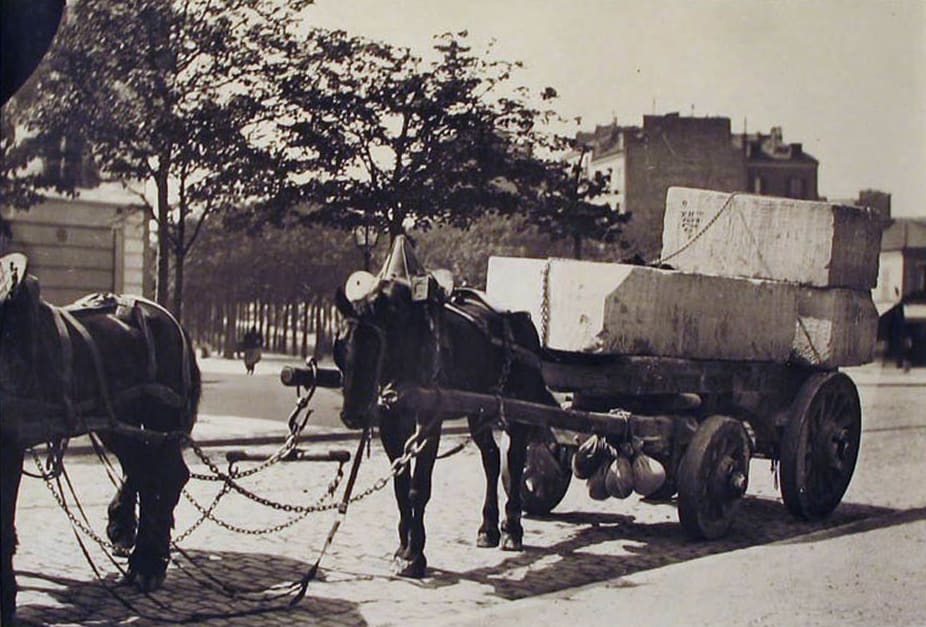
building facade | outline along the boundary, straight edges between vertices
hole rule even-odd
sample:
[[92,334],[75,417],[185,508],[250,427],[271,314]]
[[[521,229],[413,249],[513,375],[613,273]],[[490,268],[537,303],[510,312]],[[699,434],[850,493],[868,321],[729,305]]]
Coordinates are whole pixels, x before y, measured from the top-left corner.
[[38,278],[43,299],[53,304],[65,305],[90,292],[115,292],[152,296],[151,253],[147,244],[149,240],[148,221],[143,210],[117,194],[107,194],[97,190],[89,190],[77,198],[51,197],[25,211],[2,207],[2,217],[9,222],[12,233],[11,251],[24,253],[29,258],[29,272]]
[[750,193],[799,199],[814,200],[819,199],[817,186],[819,161],[804,152],[801,143],[784,143],[781,127],[773,127],[768,135],[762,133],[738,135],[732,137],[734,145],[743,150],[746,163],[747,189]]
[[618,211],[630,213],[631,217],[624,229],[624,239],[631,245],[629,256],[636,255],[652,262],[660,256],[666,193],[670,186],[686,186],[731,192],[739,191],[806,199],[818,199],[817,180],[818,161],[803,151],[801,144],[784,144],[780,127],[767,134],[733,134],[729,117],[685,117],[672,113],[664,115],[645,115],[642,126],[621,126],[616,123],[596,127],[595,131],[577,134],[577,143],[588,150],[586,172],[611,171],[611,191],[603,199]]

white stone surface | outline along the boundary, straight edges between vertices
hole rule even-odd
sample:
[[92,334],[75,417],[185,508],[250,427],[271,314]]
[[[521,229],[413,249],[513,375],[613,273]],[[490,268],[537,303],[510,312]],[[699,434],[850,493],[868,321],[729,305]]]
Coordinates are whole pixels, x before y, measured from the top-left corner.
[[782,362],[789,361],[830,367],[863,364],[871,360],[877,329],[877,315],[869,293],[844,289],[815,289],[782,282],[693,274],[640,266],[559,259],[538,259],[495,257],[489,259],[487,294],[503,309],[529,311],[545,346],[557,350],[704,359]]
[[881,231],[876,215],[866,209],[831,204],[827,202],[799,200],[737,193],[733,197],[728,193],[672,186],[667,194],[663,234],[663,258],[681,250],[666,262],[680,271],[725,276],[737,276],[790,282],[817,287],[842,287],[864,290],[876,287]]
[[[509,309],[529,311],[547,347],[568,351],[670,356],[697,359],[753,360],[783,362],[790,356],[797,312],[796,291],[792,286],[770,282],[688,274],[632,265],[563,260],[543,260],[492,257],[489,264],[487,291],[492,298]],[[547,271],[548,320],[545,333],[543,323],[544,275]]]
[[871,362],[877,337],[878,315],[869,293],[845,289],[827,289],[801,288],[798,297],[798,309],[799,319],[796,326],[791,359],[797,363],[826,366],[852,366]]

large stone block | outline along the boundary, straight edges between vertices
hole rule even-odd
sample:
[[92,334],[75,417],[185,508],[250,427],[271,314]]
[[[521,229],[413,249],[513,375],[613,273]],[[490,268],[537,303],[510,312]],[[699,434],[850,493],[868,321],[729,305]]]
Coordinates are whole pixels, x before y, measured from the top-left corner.
[[492,257],[489,263],[487,291],[493,301],[508,309],[529,311],[547,347],[567,351],[669,356],[696,359],[746,360],[784,362],[790,357],[797,314],[797,292],[793,286],[772,282],[690,274],[632,265],[561,260],[544,260]]
[[734,194],[673,186],[667,193],[662,258],[672,255],[666,262],[682,272],[767,279],[818,287],[843,287],[861,290],[873,288],[877,281],[881,231],[877,216],[869,210],[821,202],[742,194]]
[[878,319],[869,293],[845,289],[815,289],[782,282],[692,274],[632,265],[569,260],[491,257],[488,265],[487,292],[492,302],[503,309],[529,311],[545,346],[562,351],[647,355],[697,359],[788,362],[829,367],[863,364],[871,360]]
[[878,315],[869,293],[845,289],[827,289],[801,288],[798,295],[798,322],[796,326],[791,358],[796,363],[830,367],[859,365],[871,362],[877,337]]

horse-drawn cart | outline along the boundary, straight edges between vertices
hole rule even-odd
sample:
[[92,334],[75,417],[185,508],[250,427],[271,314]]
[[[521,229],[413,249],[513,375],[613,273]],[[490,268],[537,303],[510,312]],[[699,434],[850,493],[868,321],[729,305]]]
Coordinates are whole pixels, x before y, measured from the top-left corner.
[[878,322],[870,291],[877,277],[880,226],[871,211],[823,203],[674,188],[668,193],[663,240],[673,268],[557,259],[489,258],[486,293],[442,287],[398,240],[378,277],[359,272],[348,281],[341,309],[352,329],[348,341],[354,354],[344,374],[358,383],[344,388],[354,416],[368,415],[377,389],[388,388],[387,408],[433,420],[466,416],[532,426],[522,474],[519,456],[512,459],[512,483],[520,483],[518,504],[529,514],[546,514],[561,501],[573,476],[589,480],[589,496],[625,498],[632,491],[655,500],[678,496],[679,519],[692,537],[717,538],[727,532],[747,487],[751,458],[767,458],[777,467],[783,501],[790,513],[808,520],[827,516],[840,503],[855,469],[861,434],[860,402],[855,384],[838,368],[870,362]]
[[[538,437],[530,445],[522,489],[525,510],[536,515],[549,512],[563,499],[571,479],[570,462],[581,442],[594,433],[618,452],[636,442],[637,450],[657,461],[665,471],[664,484],[648,496],[665,500],[677,492],[680,523],[693,538],[718,538],[728,531],[747,485],[751,457],[767,458],[779,464],[781,494],[787,509],[796,516],[808,519],[824,518],[838,505],[852,477],[859,449],[861,416],[858,393],[852,380],[840,371],[759,362],[703,361],[655,357],[569,354],[545,351],[542,362],[543,377],[550,390],[571,395],[571,402],[556,407],[493,395],[436,387],[411,386],[398,391],[397,407],[446,418],[480,414],[539,426]],[[307,382],[312,376],[311,371],[284,373],[286,383]],[[336,371],[319,371],[319,384],[341,385]],[[558,463],[548,463],[552,454]]]

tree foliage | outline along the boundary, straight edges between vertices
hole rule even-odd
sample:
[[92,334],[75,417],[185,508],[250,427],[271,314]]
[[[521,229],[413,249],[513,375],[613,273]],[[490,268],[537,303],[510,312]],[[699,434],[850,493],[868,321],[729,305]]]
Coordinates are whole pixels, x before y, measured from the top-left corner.
[[[425,233],[414,234],[419,257],[428,269],[445,268],[453,272],[456,282],[481,289],[485,287],[489,256],[505,256],[538,258],[557,257],[566,258],[572,254],[572,242],[565,238],[555,238],[530,222],[530,216],[495,216],[489,215],[478,219],[465,230],[448,226],[438,227]],[[599,240],[588,243],[584,251],[584,257],[589,260],[604,261],[615,261],[624,257],[624,251],[618,242],[603,242]]]
[[628,220],[631,214],[620,212],[606,202],[605,196],[611,192],[611,173],[607,171],[588,172],[585,158],[590,149],[577,143],[573,138],[559,136],[558,141],[560,146],[569,150],[572,158],[554,160],[546,164],[547,178],[538,193],[538,200],[528,214],[529,222],[555,240],[566,239],[572,243],[572,256],[578,259],[583,257],[583,240],[589,240],[611,243],[619,241],[623,226]]
[[0,120],[0,196],[4,205],[20,209],[26,209],[41,201],[43,197],[38,190],[39,180],[37,173],[29,173],[24,170],[29,159],[28,155],[16,141],[14,126],[9,116],[5,115]]
[[255,207],[250,224],[267,219],[276,224],[319,223],[345,228],[366,222],[395,237],[411,224],[420,230],[442,223],[463,227],[487,212],[510,212],[524,207],[524,188],[539,177],[532,154],[542,139],[537,127],[547,113],[531,106],[508,84],[517,65],[475,54],[466,43],[466,33],[448,33],[436,38],[434,60],[427,61],[408,50],[335,31],[312,30],[304,41],[292,39],[265,64],[266,84],[276,88],[265,100],[274,102],[278,113],[279,142],[285,153],[286,180],[279,181],[277,202]]
[[197,237],[204,220],[214,211],[239,205],[246,198],[260,198],[263,175],[278,166],[259,142],[260,127],[267,117],[262,104],[252,96],[257,67],[269,42],[280,37],[307,0],[272,4],[254,0],[126,0],[115,4],[101,0],[82,0],[69,8],[70,14],[34,87],[38,98],[29,111],[28,124],[35,133],[61,137],[76,133],[85,138],[97,166],[106,177],[132,182],[151,183],[158,191],[153,203],[139,190],[139,199],[158,223],[158,301],[168,303],[168,260],[174,259],[174,308],[179,314],[183,287],[183,261]]
[[261,300],[271,302],[296,302],[331,298],[337,287],[343,284],[350,273],[360,268],[362,257],[354,246],[349,235],[331,228],[316,226],[282,230],[270,229],[251,234],[217,228],[207,228],[195,250],[190,255],[188,266],[190,289],[203,300],[218,302]]

